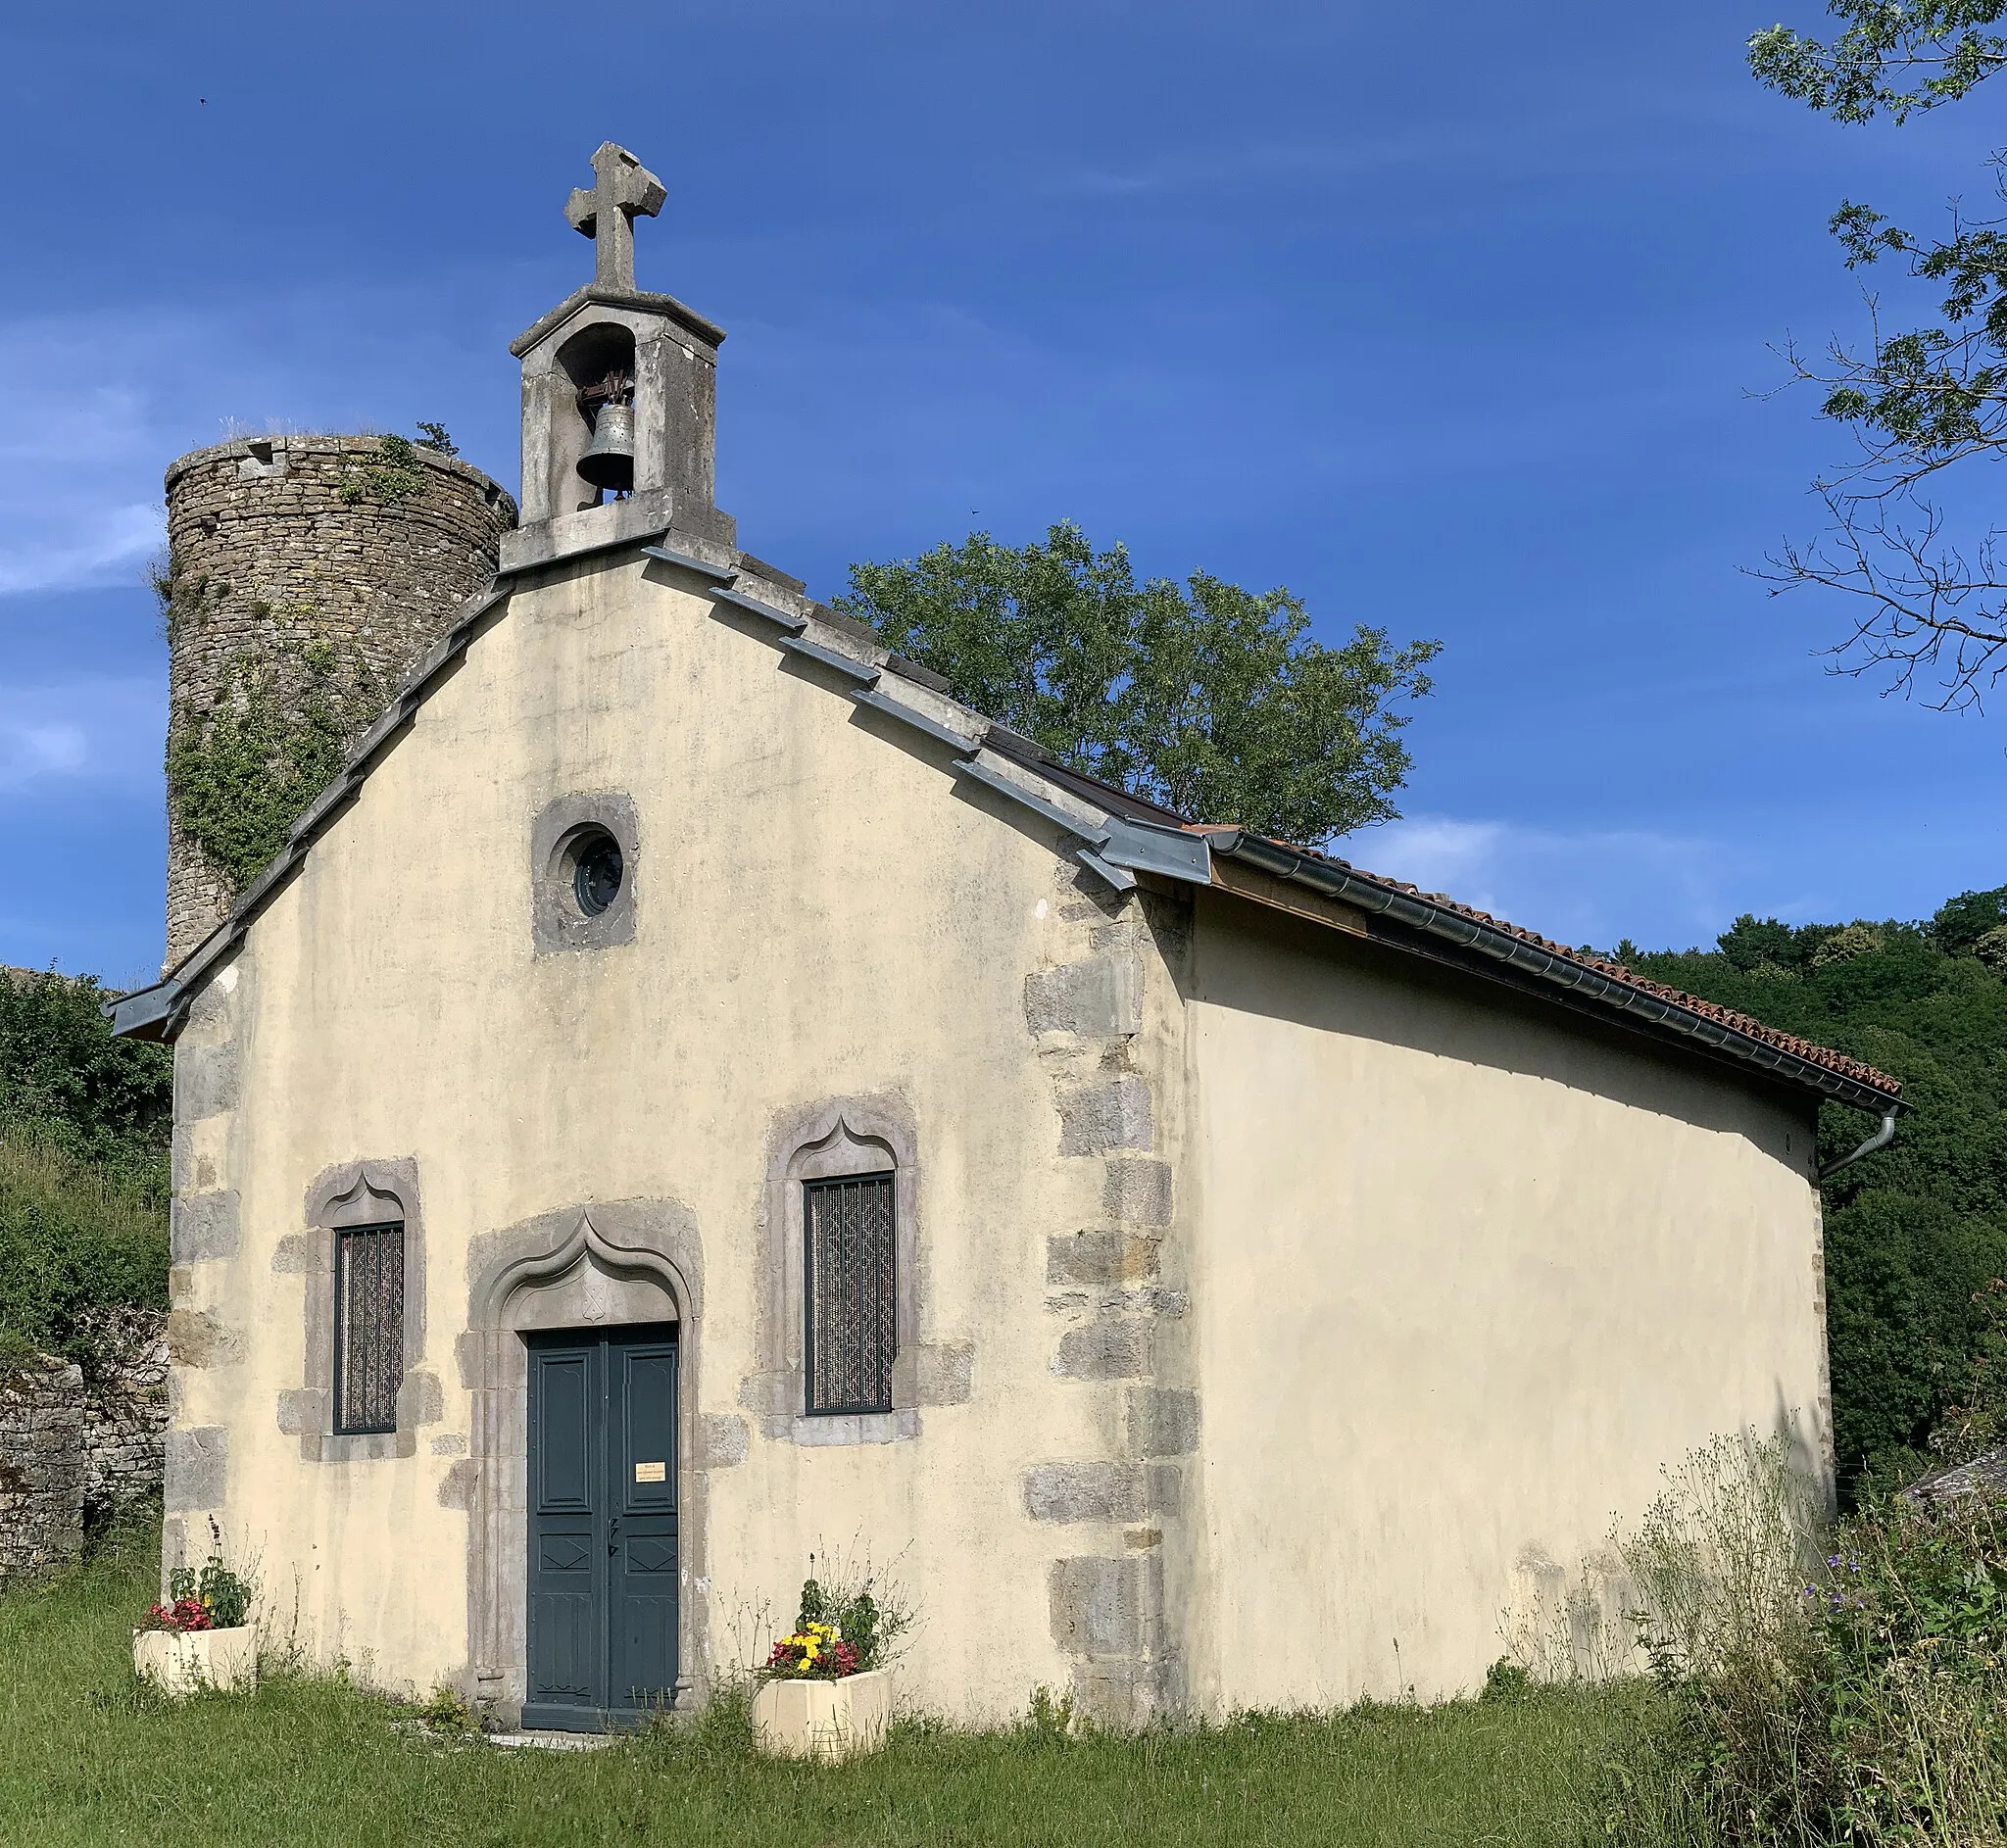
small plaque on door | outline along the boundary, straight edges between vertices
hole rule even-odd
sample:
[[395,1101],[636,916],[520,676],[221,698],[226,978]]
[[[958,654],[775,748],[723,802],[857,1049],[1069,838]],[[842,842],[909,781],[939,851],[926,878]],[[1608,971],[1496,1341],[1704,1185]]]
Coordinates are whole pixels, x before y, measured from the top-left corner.
[[635,1462],[634,1469],[634,1479],[636,1483],[661,1483],[665,1482],[665,1463],[661,1461]]

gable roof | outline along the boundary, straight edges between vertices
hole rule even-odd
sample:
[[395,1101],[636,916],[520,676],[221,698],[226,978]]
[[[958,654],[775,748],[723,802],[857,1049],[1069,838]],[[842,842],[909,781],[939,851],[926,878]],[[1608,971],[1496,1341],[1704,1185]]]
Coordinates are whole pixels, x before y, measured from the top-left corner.
[[[638,549],[651,563],[698,580],[715,615],[763,630],[781,652],[842,682],[846,698],[949,749],[953,776],[967,777],[1080,843],[1072,856],[1113,890],[1133,889],[1140,874],[1263,899],[1248,868],[1285,894],[1284,906],[1368,938],[1864,1109],[1900,1109],[1898,1083],[1858,1061],[1450,900],[1357,868],[1345,860],[1235,827],[1197,822],[1058,763],[1034,742],[952,700],[942,678],[890,653],[868,628],[804,596],[798,583],[744,554],[664,527],[507,568],[466,604],[335,778],[294,825],[279,853],[243,895],[227,919],[159,983],[106,1004],[116,1035],[161,1040],[175,1038],[206,977],[235,949],[256,917],[412,720],[449,668],[502,609],[522,578],[563,570],[580,559]],[[1308,905],[1287,902],[1291,891],[1310,895]]]

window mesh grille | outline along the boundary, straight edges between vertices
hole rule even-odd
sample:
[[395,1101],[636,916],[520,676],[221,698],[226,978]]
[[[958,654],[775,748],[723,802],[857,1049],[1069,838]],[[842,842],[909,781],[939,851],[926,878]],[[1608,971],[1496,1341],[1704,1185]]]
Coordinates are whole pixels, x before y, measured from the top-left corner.
[[401,1223],[342,1230],[336,1234],[335,1274],[336,1432],[343,1434],[387,1433],[396,1429],[396,1401],[404,1371],[404,1228]]
[[808,1183],[806,1192],[808,1413],[890,1411],[892,1407],[892,1369],[896,1348],[894,1176],[878,1175]]

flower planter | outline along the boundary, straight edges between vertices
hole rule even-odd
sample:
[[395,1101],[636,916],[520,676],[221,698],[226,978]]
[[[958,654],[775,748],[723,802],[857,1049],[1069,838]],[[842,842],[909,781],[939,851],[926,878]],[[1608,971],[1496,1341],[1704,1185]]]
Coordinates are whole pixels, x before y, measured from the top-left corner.
[[134,1673],[171,1694],[183,1695],[205,1686],[225,1690],[250,1689],[256,1682],[256,1631],[248,1625],[203,1631],[134,1630],[133,1635]]
[[881,1745],[891,1715],[891,1676],[882,1669],[833,1680],[807,1678],[774,1678],[762,1683],[753,1699],[753,1722],[760,1747],[776,1755],[835,1762]]

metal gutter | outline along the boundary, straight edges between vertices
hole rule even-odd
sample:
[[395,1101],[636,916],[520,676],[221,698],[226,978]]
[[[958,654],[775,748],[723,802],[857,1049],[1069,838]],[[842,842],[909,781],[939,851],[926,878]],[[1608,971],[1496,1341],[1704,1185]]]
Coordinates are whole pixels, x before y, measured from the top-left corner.
[[1817,1178],[1822,1184],[1858,1160],[1886,1146],[1892,1142],[1896,1129],[1897,1107],[1891,1104],[1885,1108],[1882,1122],[1878,1130],[1853,1150],[1821,1170]]
[[1252,865],[1276,877],[1464,948],[1604,1013],[1678,1035],[1732,1060],[1760,1069],[1857,1107],[1892,1114],[1908,1107],[1875,1088],[1553,952],[1420,896],[1404,893],[1336,862],[1306,856],[1239,829],[1209,835],[1212,851]]

